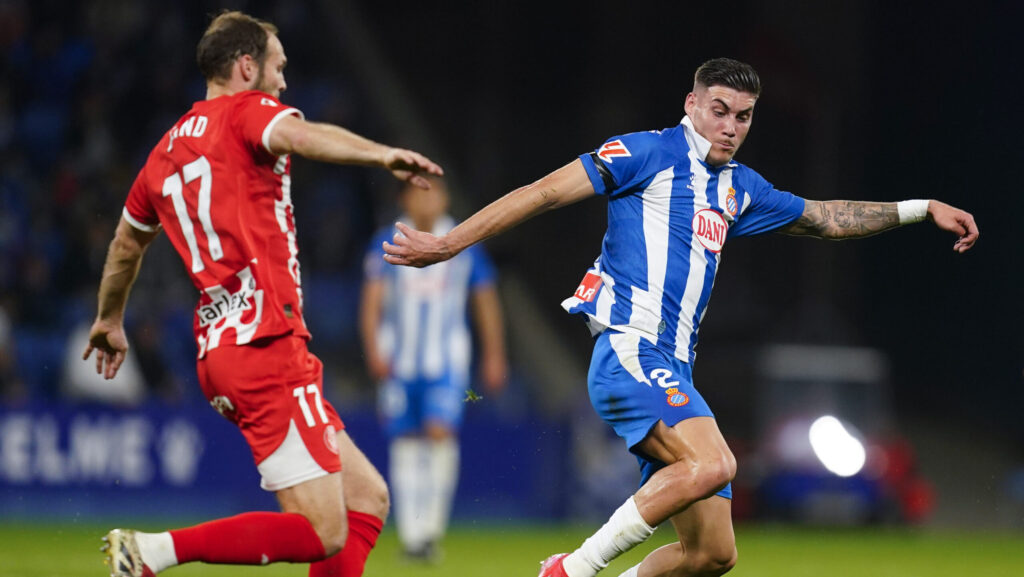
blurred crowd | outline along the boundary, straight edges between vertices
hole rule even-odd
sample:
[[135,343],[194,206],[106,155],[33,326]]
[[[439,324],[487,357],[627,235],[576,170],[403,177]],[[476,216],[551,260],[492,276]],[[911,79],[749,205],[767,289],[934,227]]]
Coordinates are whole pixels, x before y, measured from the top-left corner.
[[[106,251],[130,185],[152,146],[194,101],[204,98],[206,88],[194,62],[194,45],[215,8],[184,3],[144,3],[127,0],[108,0],[69,6],[62,2],[0,0],[0,225],[0,400],[14,404],[77,394],[91,396],[87,366],[77,359],[95,308],[95,295]],[[358,298],[359,256],[376,222],[370,189],[377,185],[365,171],[305,164],[294,172],[304,279],[310,308],[321,312],[308,319],[322,353],[338,351],[338,363],[357,356],[353,317]],[[109,398],[132,403],[153,392],[167,399],[201,399],[192,375],[195,350],[191,335],[191,311],[196,295],[169,244],[160,240],[151,248],[130,302],[127,323],[138,377]],[[360,130],[360,123],[369,122],[337,67],[324,69],[312,41],[317,20],[301,6],[255,2],[243,7],[277,22],[289,56],[288,81],[295,88],[284,94],[285,101],[302,109],[308,118],[333,121]]]

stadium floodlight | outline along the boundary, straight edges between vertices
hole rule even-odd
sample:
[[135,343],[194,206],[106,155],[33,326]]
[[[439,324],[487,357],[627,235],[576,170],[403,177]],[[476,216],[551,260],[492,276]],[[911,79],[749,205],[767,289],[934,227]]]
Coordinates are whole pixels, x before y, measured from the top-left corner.
[[841,477],[850,477],[860,472],[866,462],[866,451],[862,442],[847,430],[843,423],[835,417],[830,415],[825,415],[815,420],[809,430],[809,439],[815,454],[827,470]]

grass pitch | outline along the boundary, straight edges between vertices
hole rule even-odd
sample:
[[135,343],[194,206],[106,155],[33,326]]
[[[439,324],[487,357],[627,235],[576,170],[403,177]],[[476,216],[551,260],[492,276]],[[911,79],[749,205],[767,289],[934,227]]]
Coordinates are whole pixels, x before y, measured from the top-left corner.
[[[897,530],[799,529],[769,526],[740,526],[737,531],[741,562],[731,574],[740,577],[854,577],[939,577],[951,576],[1024,577],[1024,533],[935,532],[920,530]],[[436,567],[405,563],[398,555],[398,544],[393,530],[386,530],[368,563],[366,577],[535,577],[539,561],[551,553],[570,550],[589,534],[591,528],[574,526],[479,526],[463,524],[454,528],[444,544],[444,560]],[[107,527],[76,523],[49,525],[0,523],[0,575],[7,577],[101,577],[107,574],[98,547]],[[305,577],[305,565],[277,564],[260,568],[192,564],[170,570],[167,575],[175,577]],[[647,552],[673,539],[672,529],[661,527],[652,539],[614,562],[601,576],[614,577],[642,559]],[[143,523],[139,528],[150,531],[160,528]]]

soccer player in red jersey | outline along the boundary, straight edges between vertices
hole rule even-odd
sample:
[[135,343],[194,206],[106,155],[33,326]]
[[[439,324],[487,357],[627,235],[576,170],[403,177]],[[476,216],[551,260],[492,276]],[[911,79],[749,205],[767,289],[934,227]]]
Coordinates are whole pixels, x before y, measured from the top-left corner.
[[398,178],[426,188],[425,174],[442,174],[440,167],[416,152],[383,146],[336,126],[306,122],[300,111],[280,103],[287,60],[275,26],[239,12],[225,12],[213,19],[196,49],[198,64],[207,81],[207,99],[196,103],[159,141],[132,186],[106,260],[99,290],[98,311],[83,358],[96,352],[96,370],[113,379],[129,350],[122,322],[127,299],[147,247],[162,229],[175,247],[201,295],[193,322],[198,346],[197,369],[201,387],[214,408],[239,427],[250,446],[265,489],[275,492],[283,513],[255,512],[156,534],[116,529],[107,534],[107,558],[113,577],[141,577],[188,561],[258,565],[281,561],[311,563],[310,576],[359,576],[388,514],[389,498],[385,481],[345,433],[342,422],[322,394],[322,363],[308,351],[290,184],[290,153],[321,161],[383,167]]

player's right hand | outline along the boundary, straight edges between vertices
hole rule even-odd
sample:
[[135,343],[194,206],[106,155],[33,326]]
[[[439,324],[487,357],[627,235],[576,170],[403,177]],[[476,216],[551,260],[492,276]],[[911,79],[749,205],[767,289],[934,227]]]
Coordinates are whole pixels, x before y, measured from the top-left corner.
[[399,232],[394,235],[392,243],[384,242],[382,246],[385,252],[384,260],[391,264],[417,267],[420,268],[452,258],[454,255],[443,238],[426,232],[416,230],[398,221],[395,225]]
[[429,174],[437,176],[443,176],[443,169],[438,165],[423,155],[413,151],[399,148],[390,148],[384,153],[383,164],[399,180],[406,181],[422,189],[430,189],[430,183],[422,174]]
[[122,324],[98,319],[94,323],[90,329],[89,342],[83,354],[83,360],[88,360],[93,351],[96,350],[96,371],[108,380],[114,378],[124,360],[129,347],[124,329]]

